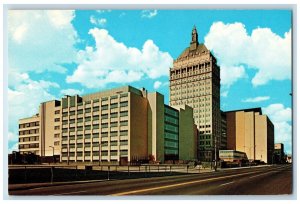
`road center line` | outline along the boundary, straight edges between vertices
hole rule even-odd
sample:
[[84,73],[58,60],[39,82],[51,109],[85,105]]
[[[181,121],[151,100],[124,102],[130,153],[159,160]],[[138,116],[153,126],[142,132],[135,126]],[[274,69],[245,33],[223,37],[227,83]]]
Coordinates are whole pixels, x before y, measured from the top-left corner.
[[235,182],[233,181],[226,183],[220,185],[220,186],[224,186]]
[[130,191],[124,192],[119,193],[111,194],[113,196],[117,196],[128,195],[136,193],[141,193],[149,191],[164,189],[169,188],[181,186],[192,184],[205,182],[208,181],[220,180],[226,178],[230,178],[239,176],[244,175],[252,174],[256,172],[247,172],[249,173],[244,173],[233,175],[226,176],[214,178],[211,178],[202,180],[192,181],[181,183],[173,184],[164,186],[148,188],[144,189]]
[[58,194],[53,194],[53,196],[65,195],[79,193],[86,192],[88,191],[77,191],[75,192],[70,192]]
[[268,174],[273,172],[274,171],[269,171],[271,172],[268,172],[256,175],[250,177],[248,178],[253,178],[263,175]]

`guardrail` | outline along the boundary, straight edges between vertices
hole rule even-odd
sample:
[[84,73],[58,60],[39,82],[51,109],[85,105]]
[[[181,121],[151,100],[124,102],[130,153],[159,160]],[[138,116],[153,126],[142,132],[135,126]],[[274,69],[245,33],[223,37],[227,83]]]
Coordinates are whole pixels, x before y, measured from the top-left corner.
[[200,168],[196,168],[193,166],[186,165],[154,164],[148,164],[137,166],[101,165],[89,164],[83,165],[67,165],[57,164],[55,165],[9,165],[9,183],[28,183],[51,182],[64,181],[87,180],[99,180],[97,179],[105,180],[109,180],[112,178],[116,179],[137,178],[143,177],[162,176],[191,173],[200,173]]

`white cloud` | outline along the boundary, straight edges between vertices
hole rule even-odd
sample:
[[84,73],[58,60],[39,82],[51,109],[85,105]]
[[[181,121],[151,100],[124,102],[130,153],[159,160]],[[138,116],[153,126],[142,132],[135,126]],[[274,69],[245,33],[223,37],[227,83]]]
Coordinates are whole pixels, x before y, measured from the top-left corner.
[[58,10],[60,11],[52,10],[10,10],[8,13],[8,60],[10,68],[13,68],[21,72],[32,71],[39,73],[45,70],[60,72],[65,72],[66,70],[62,64],[65,63],[73,63],[76,59],[76,50],[74,46],[77,41],[77,34],[71,22],[74,19],[75,15],[74,11],[66,10]]
[[103,26],[107,23],[107,19],[103,18],[97,19],[96,17],[92,16],[90,18],[90,22],[95,25],[99,25]]
[[143,10],[141,13],[141,17],[144,18],[149,18],[149,19],[154,17],[158,14],[157,10]]
[[60,94],[63,95],[72,95],[70,96],[77,95],[81,95],[83,92],[83,90],[71,89],[64,89],[60,91]]
[[163,83],[159,81],[155,81],[153,87],[155,88],[153,89],[158,89],[162,84]]
[[88,31],[94,38],[96,42],[96,48],[88,47],[84,50],[80,50],[77,57],[79,64],[77,68],[72,75],[66,77],[67,83],[78,82],[89,88],[104,87],[109,83],[128,83],[140,80],[144,76],[154,79],[163,76],[168,76],[169,72],[169,69],[172,65],[173,60],[169,53],[160,51],[159,49],[152,40],[147,40],[144,44],[142,50],[140,50],[134,47],[128,47],[124,44],[115,40],[112,36],[110,36],[107,30],[95,28]]
[[254,98],[248,98],[241,101],[243,102],[250,103],[254,103],[268,100],[271,98],[268,96],[259,96]]
[[[243,77],[244,67],[242,71],[241,66],[246,65],[250,68],[256,70],[256,74],[252,79],[252,84],[255,86],[267,84],[271,80],[280,80],[291,79],[291,29],[285,34],[283,38],[274,33],[268,28],[257,28],[252,31],[251,35],[248,34],[243,23],[224,24],[223,22],[215,22],[211,27],[209,32],[205,38],[205,43],[208,48],[212,50],[219,62],[221,69],[221,78],[233,83],[237,80]],[[227,67],[239,67],[239,74],[228,75],[225,79],[224,75]]]
[[291,153],[292,133],[292,127],[290,123],[291,121],[291,112],[292,114],[291,108],[287,107],[286,106],[285,108],[283,104],[272,104],[267,107],[262,108],[264,114],[266,114],[274,124],[275,140],[276,143],[284,143],[285,147],[286,150],[290,153]]
[[[42,80],[38,81],[34,81],[27,77],[22,81],[24,82],[19,82],[9,88],[8,89],[8,101],[9,133],[9,141],[13,141],[17,140],[18,130],[18,120],[25,117],[29,117],[34,115],[34,114],[38,113],[39,109],[39,104],[44,101],[55,99],[55,96],[51,95],[48,91],[52,88],[59,88],[58,84],[51,82]],[[20,73],[15,73],[16,75],[25,76],[27,74]]]

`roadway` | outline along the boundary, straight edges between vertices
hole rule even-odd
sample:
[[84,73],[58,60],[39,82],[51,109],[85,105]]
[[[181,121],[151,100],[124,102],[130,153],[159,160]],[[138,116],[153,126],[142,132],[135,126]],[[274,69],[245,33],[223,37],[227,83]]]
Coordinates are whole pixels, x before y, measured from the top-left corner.
[[110,195],[114,196],[141,195],[277,195],[292,194],[292,165],[279,165],[277,166],[268,166],[256,168],[248,168],[232,170],[221,170],[216,172],[195,174],[182,175],[148,178],[144,178],[120,180],[106,180],[88,183],[80,183],[56,186],[51,186],[27,189],[25,190],[10,190],[9,195],[50,195],[57,196],[80,195]]

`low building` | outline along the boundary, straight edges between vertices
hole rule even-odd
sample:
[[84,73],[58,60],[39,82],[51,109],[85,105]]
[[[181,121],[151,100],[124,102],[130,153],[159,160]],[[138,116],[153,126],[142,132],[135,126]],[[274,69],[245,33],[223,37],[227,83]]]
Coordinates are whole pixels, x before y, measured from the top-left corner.
[[239,162],[248,160],[246,153],[234,150],[219,150],[219,159],[226,162]]
[[245,152],[250,161],[259,160],[266,163],[273,163],[274,157],[273,158],[274,144],[274,125],[267,116],[262,114],[261,108],[250,108],[252,109],[235,110],[226,112],[227,128],[227,149],[237,150],[238,151]]
[[[37,145],[35,149],[28,149],[27,146],[20,146],[20,152],[26,152],[32,151],[41,156],[47,156],[60,155],[60,162],[98,162],[123,163],[142,161],[146,160],[150,157],[155,160],[161,162],[168,160],[196,160],[196,137],[194,129],[193,110],[189,106],[175,107],[174,108],[164,104],[164,96],[157,92],[149,93],[144,89],[140,90],[130,86],[122,87],[81,96],[78,95],[72,96],[67,95],[60,100],[49,101],[41,103],[39,114],[32,118],[20,120],[20,145],[25,145],[23,138],[30,134],[31,127],[36,129],[36,137],[34,141],[27,141],[30,148],[33,144]],[[24,129],[27,123],[30,123],[29,129]],[[31,126],[34,121],[36,126]]]

